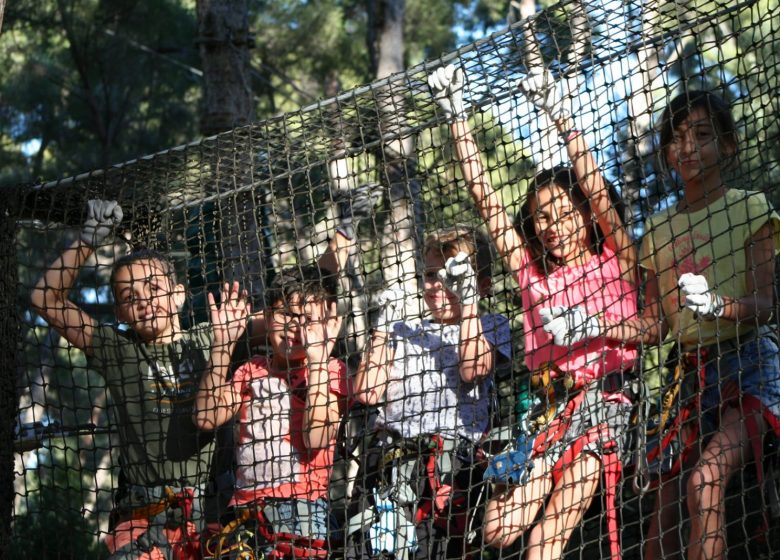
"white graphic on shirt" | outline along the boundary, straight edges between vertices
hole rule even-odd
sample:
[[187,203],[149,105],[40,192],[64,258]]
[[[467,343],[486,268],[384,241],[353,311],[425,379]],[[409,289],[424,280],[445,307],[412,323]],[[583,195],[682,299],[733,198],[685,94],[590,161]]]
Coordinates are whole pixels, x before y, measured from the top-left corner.
[[298,473],[299,455],[290,442],[290,430],[291,400],[288,386],[284,380],[271,377],[265,377],[250,382],[251,396],[250,401],[245,401],[241,430],[241,440],[237,453],[237,484],[239,488],[255,487],[259,488],[274,487],[287,483],[294,483]]

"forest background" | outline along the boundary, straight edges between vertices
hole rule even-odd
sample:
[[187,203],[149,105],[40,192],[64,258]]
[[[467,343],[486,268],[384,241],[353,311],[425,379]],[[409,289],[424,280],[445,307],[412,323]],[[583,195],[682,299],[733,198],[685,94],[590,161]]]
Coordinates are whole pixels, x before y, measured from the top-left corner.
[[[489,0],[191,0],[0,0],[0,189],[34,185],[130,161],[307,106],[438,57],[543,9],[554,7],[552,2]],[[647,46],[638,56],[638,63],[655,69],[661,60],[667,76],[702,75],[704,84],[727,82],[732,98],[741,100],[737,114],[748,143],[741,157],[751,188],[765,190],[780,208],[780,153],[777,88],[780,50],[772,38],[778,26],[776,0],[750,1],[729,23],[710,29],[686,25],[686,17],[723,8],[721,3],[704,0],[625,1],[633,10],[637,31],[649,35],[673,32],[652,22],[674,22],[686,30],[667,43]],[[13,504],[13,512],[2,509],[0,548],[29,534],[46,530],[49,543],[35,557],[80,557],[83,550],[98,555],[95,539],[110,500],[110,481],[94,479],[109,471],[110,454],[86,456],[78,443],[12,457],[1,451],[3,466],[15,462],[15,485],[0,492],[2,504]],[[13,398],[33,418],[58,418],[61,423],[103,423],[90,415],[105,410],[105,397],[93,375],[72,365],[81,363],[44,324],[29,315],[26,297],[32,271],[39,271],[63,238],[55,229],[37,237],[27,229],[19,235],[27,249],[20,264],[17,300],[28,354],[19,368]],[[631,162],[652,160],[652,92],[662,90],[649,72],[641,72],[619,103],[630,116],[601,136],[615,140],[598,158],[620,161],[619,187],[632,208],[636,232],[641,232],[642,219],[674,196],[673,190]],[[517,137],[507,143],[499,127],[487,127],[481,134],[489,169],[497,169],[496,161],[514,160],[514,168],[495,181],[499,187],[533,172],[532,149]],[[110,315],[110,306],[98,304],[88,290],[75,296],[98,317]],[[83,415],[62,416],[68,401]],[[585,11],[604,2],[577,2]],[[97,434],[89,445],[109,445]],[[98,285],[100,278],[83,279],[84,285]],[[565,45],[578,43],[573,30]],[[29,551],[12,547],[22,558]],[[436,190],[421,189],[427,198]],[[617,179],[616,167],[606,171]],[[460,207],[445,210],[456,216]],[[190,288],[202,285],[190,278]],[[558,14],[566,28],[566,14]]]

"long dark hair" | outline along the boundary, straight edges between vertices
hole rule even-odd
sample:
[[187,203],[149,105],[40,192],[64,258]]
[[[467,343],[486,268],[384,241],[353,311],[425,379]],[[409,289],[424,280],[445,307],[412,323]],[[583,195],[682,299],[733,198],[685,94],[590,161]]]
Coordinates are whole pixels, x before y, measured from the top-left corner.
[[[583,212],[590,220],[591,224],[590,238],[593,251],[600,254],[603,250],[604,236],[597,222],[593,220],[589,201],[581,187],[572,168],[567,166],[556,166],[551,169],[546,169],[538,173],[534,178],[526,198],[514,220],[513,224],[516,231],[523,239],[530,253],[532,265],[540,272],[547,274],[550,269],[555,269],[563,264],[562,260],[547,250],[537,235],[530,206],[535,199],[539,190],[552,184],[556,185],[568,194],[575,208]],[[626,222],[626,206],[622,199],[613,185],[605,179],[605,184],[611,201],[622,222]]]
[[725,164],[727,168],[735,164],[738,151],[738,136],[737,127],[729,104],[719,96],[713,92],[698,90],[688,90],[678,95],[671,100],[662,114],[660,124],[660,138],[661,148],[659,156],[663,168],[668,170],[669,166],[666,151],[673,140],[675,131],[686,118],[695,110],[699,108],[705,109],[710,117],[717,133],[718,141],[728,144],[733,150],[729,156],[731,160]]

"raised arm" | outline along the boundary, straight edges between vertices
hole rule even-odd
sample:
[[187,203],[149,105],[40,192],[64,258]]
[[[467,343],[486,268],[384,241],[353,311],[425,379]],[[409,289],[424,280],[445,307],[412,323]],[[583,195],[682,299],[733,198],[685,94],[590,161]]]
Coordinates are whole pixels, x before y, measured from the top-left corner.
[[444,268],[439,271],[439,277],[449,291],[457,295],[460,301],[461,310],[459,353],[460,377],[465,383],[470,383],[486,377],[493,371],[495,357],[493,348],[484,335],[479,309],[479,298],[477,276],[466,253],[461,252],[446,261]]
[[386,391],[390,368],[394,358],[394,351],[390,343],[392,325],[401,319],[404,303],[404,295],[401,290],[389,289],[380,294],[379,300],[382,307],[376,326],[373,330],[365,355],[358,368],[354,386],[355,397],[357,401],[370,406],[380,403]]
[[207,368],[200,381],[193,411],[193,421],[198,428],[204,430],[213,430],[227,422],[237,414],[242,402],[241,395],[228,378],[231,362],[231,358],[237,342],[244,332],[251,309],[246,290],[240,290],[238,282],[234,282],[232,286],[226,282],[223,288],[220,306],[216,305],[213,294],[208,293],[208,298],[213,334],[213,341]]
[[489,234],[501,256],[511,271],[517,271],[520,267],[523,245],[522,238],[518,235],[498,195],[493,188],[484,169],[478,147],[472,133],[465,114],[462,95],[464,84],[463,70],[450,65],[438,69],[429,75],[428,82],[434,98],[450,122],[450,128],[454,143],[455,150],[464,178],[468,185],[470,193],[480,215],[487,225]]
[[307,355],[308,377],[306,400],[306,410],[303,429],[304,444],[310,449],[321,449],[331,446],[336,437],[340,421],[340,413],[337,396],[331,390],[330,354],[338,336],[341,325],[341,321],[335,304],[329,305],[323,302],[309,302],[305,305],[310,308],[305,314],[310,318],[303,327]]
[[79,238],[52,263],[36,284],[31,293],[31,303],[34,309],[38,313],[73,346],[90,354],[96,321],[68,298],[69,294],[83,265],[99,245],[103,243],[121,221],[123,216],[122,210],[116,201],[90,200],[87,205],[87,216]]
[[[318,265],[323,272],[337,276],[342,275],[347,268],[347,263],[351,252],[355,250],[357,242],[356,231],[360,221],[367,219],[372,215],[375,206],[381,196],[381,190],[379,186],[373,183],[367,183],[352,189],[340,192],[334,195],[337,208],[337,217],[338,223],[325,251],[318,260]],[[250,322],[251,346],[255,347],[266,343],[266,323],[263,310],[259,310],[252,315]]]
[[576,127],[570,112],[565,108],[558,86],[549,70],[536,68],[531,70],[526,78],[519,82],[518,88],[530,102],[549,115],[566,145],[567,152],[579,185],[589,201],[591,213],[603,234],[605,243],[618,257],[623,275],[629,281],[636,284],[637,272],[637,262],[636,249],[623,221],[610,196],[608,186],[585,141],[584,136]]

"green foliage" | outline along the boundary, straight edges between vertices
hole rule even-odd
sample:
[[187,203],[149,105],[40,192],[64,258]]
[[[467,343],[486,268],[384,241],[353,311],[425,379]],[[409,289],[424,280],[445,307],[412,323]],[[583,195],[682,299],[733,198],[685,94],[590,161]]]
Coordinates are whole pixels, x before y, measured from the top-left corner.
[[173,64],[163,56],[185,65],[196,64],[195,52],[181,47],[192,44],[195,26],[193,3],[185,0],[167,0],[160,2],[66,2],[20,0],[7,7],[0,43],[0,168],[0,184],[36,181],[100,168],[186,142],[195,136],[197,128],[196,102],[200,87],[189,71]]
[[27,493],[26,500],[29,509],[26,513],[15,517],[8,556],[8,560],[58,560],[64,558],[88,558],[97,560],[108,556],[108,552],[102,545],[97,543],[94,537],[95,528],[89,526],[82,513],[83,501],[79,493],[67,486],[51,486]]

